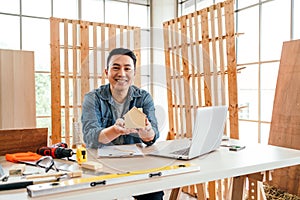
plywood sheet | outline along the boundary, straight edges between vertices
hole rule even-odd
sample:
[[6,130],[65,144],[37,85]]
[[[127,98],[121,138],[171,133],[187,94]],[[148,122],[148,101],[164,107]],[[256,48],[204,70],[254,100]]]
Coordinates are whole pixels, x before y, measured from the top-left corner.
[[36,113],[35,90],[34,65],[34,53],[31,51],[9,50],[0,50],[0,129],[11,128],[31,128],[36,127]]
[[[296,40],[292,41],[284,42],[283,45],[277,82],[272,117],[269,140],[269,144],[279,146],[291,148],[300,150],[300,74],[300,40]],[[290,193],[300,195],[300,165],[296,166],[274,171],[272,185],[273,185]]]

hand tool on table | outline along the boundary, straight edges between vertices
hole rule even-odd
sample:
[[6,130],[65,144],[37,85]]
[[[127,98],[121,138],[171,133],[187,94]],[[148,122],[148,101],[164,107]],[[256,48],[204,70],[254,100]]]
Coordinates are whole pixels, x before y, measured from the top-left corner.
[[22,153],[6,154],[5,156],[6,160],[11,162],[15,162],[16,163],[22,161],[35,161],[39,160],[42,156],[32,152],[20,152]]
[[41,147],[38,149],[37,150],[37,154],[44,156],[51,156],[53,158],[67,158],[72,157],[74,153],[72,149],[66,148],[68,147],[66,143],[58,143],[49,147],[45,146]]
[[59,178],[63,176],[67,176],[69,178],[81,177],[82,175],[82,171],[80,170],[76,170],[78,171],[68,172],[62,172],[50,173],[42,174],[30,175],[26,175],[25,178],[28,179],[35,179],[39,178],[54,177]]
[[0,166],[0,181],[5,182],[7,181],[9,176],[5,174],[4,170],[3,169],[1,163]]
[[143,170],[128,172],[120,174],[119,173],[115,174],[108,174],[97,176],[83,178],[79,178],[72,180],[61,181],[61,182],[39,184],[37,185],[32,185],[27,187],[28,196],[33,197],[42,196],[51,194],[55,194],[63,192],[72,191],[81,189],[85,189],[99,186],[100,187],[104,185],[111,185],[121,183],[125,183],[127,182],[141,180],[158,177],[174,175],[182,173],[188,173],[194,171],[199,171],[201,167],[197,166],[192,166],[189,164],[179,164],[181,165],[166,166],[162,167]]
[[[72,178],[81,177],[82,175],[82,171],[80,170],[76,170],[78,171],[68,172],[63,172],[49,173],[33,175],[28,175],[24,176],[20,179],[8,182],[8,181],[0,183],[0,191],[3,190],[9,190],[14,189],[25,188],[30,185],[45,183],[54,182],[60,181],[62,178]],[[1,168],[3,172],[3,170],[1,166],[0,167],[0,174],[1,172]],[[25,180],[24,178],[25,176]]]
[[21,180],[9,182],[1,183],[0,186],[0,191],[3,190],[9,190],[16,189],[25,188],[30,185],[45,183],[59,181],[60,177],[45,177],[47,178],[43,178],[32,180]]
[[85,147],[81,145],[77,147],[76,152],[76,159],[79,165],[80,164],[81,164],[87,161],[87,152]]
[[53,169],[57,171],[56,166],[52,157],[50,156],[43,156],[36,153],[30,152],[18,153],[10,154],[6,154],[6,160],[12,162],[17,163],[21,163],[29,165],[34,166],[45,168],[46,172],[47,172],[51,169]]
[[68,160],[72,160],[70,159],[75,153],[76,155],[76,161],[80,164],[87,161],[87,153],[86,148],[82,145],[77,146],[76,150],[76,154],[73,150],[67,147],[69,146],[65,143],[60,142],[49,147],[44,146],[44,147],[39,148],[37,151],[38,154],[44,156],[50,156],[53,158],[67,158]]

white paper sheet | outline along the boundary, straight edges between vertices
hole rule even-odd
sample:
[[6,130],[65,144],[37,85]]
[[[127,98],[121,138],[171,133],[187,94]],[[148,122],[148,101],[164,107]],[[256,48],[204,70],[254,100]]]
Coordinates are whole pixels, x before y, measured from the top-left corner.
[[127,157],[138,156],[142,156],[144,155],[142,151],[139,149],[137,145],[133,144],[129,145],[119,145],[107,146],[103,146],[100,148],[98,148],[98,157]]

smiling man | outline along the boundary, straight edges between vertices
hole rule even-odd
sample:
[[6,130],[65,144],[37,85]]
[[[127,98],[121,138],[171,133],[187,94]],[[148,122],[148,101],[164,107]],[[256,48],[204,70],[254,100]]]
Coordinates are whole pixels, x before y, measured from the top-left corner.
[[[81,119],[82,123],[82,129],[84,141],[87,147],[92,148],[97,148],[106,145],[118,145],[125,144],[144,143],[147,145],[152,145],[157,139],[159,135],[153,100],[151,96],[148,92],[133,85],[136,69],[136,57],[131,50],[122,48],[116,48],[111,51],[107,59],[107,67],[105,71],[109,83],[98,88],[86,94],[82,106],[82,115]],[[142,108],[143,111],[147,118],[145,122],[145,128],[135,129],[127,129],[124,122],[123,115],[127,113],[132,107]],[[137,196],[135,196],[135,199],[140,200],[162,200],[164,195],[163,191]]]

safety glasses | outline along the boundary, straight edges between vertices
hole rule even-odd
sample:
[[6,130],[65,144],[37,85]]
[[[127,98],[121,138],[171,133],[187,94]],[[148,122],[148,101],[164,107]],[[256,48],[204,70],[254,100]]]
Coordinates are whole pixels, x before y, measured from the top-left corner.
[[52,169],[58,172],[59,170],[56,166],[54,160],[51,156],[45,156],[41,157],[36,163],[36,166],[40,167],[45,168],[45,173],[46,173],[51,169]]

